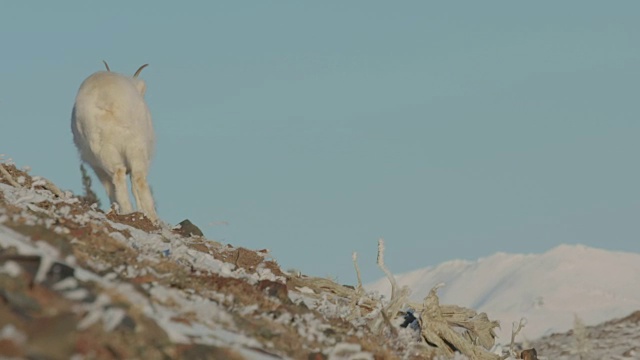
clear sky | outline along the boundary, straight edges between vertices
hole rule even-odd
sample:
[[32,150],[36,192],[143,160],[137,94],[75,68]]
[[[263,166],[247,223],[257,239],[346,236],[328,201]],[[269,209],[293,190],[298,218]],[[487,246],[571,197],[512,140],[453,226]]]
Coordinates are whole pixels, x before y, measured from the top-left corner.
[[[189,217],[210,239],[255,249],[268,248],[283,267],[354,283],[350,252],[358,251],[365,282],[384,275],[375,267],[376,239],[384,237],[387,244],[387,265],[396,273],[459,258],[473,259],[497,252],[541,252],[561,243],[577,243],[617,250],[640,252],[640,1],[573,1],[400,1],[227,1],[174,2],[164,1],[37,1],[7,2],[0,11],[0,152],[67,189],[81,193],[79,162],[70,129],[70,112],[80,83],[107,60],[112,70],[132,74],[143,62],[151,65],[142,72],[157,134],[157,150],[150,176],[161,219],[173,224]],[[95,187],[104,200],[104,189]]]

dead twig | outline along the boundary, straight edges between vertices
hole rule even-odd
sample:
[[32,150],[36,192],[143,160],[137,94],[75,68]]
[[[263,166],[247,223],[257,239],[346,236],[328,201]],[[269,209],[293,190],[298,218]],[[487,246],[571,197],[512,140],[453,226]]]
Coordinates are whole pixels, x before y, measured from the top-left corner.
[[51,192],[55,195],[60,198],[64,198],[64,194],[62,192],[58,187],[48,180],[43,178],[43,179],[45,183],[43,186],[43,187]]
[[0,174],[1,172],[3,176],[9,183],[9,184],[17,188],[21,187],[20,184],[15,181],[11,175],[5,168],[3,164],[0,164]]
[[515,338],[517,335],[522,329],[526,324],[527,321],[526,318],[521,318],[519,322],[513,322],[512,325],[512,330],[509,354],[504,355],[502,358],[503,360],[508,358],[510,356],[517,356],[517,353],[514,348],[515,348]]

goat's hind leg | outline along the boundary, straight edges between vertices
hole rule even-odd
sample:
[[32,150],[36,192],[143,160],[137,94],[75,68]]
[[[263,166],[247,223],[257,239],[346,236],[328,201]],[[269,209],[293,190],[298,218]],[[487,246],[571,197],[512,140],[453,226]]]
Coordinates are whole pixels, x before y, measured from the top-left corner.
[[120,214],[127,214],[133,212],[133,209],[130,200],[127,183],[127,172],[126,167],[122,166],[117,166],[113,172],[112,179],[113,188],[114,192],[114,197],[111,201],[115,200],[118,205],[120,209]]
[[116,203],[114,186],[111,177],[105,171],[99,168],[95,168],[94,171],[100,181],[105,189],[106,192],[109,199],[110,203]]
[[138,210],[142,212],[153,221],[157,221],[157,215],[154,202],[146,176],[146,171],[142,171],[138,169],[134,169],[131,173],[132,190],[137,206]]

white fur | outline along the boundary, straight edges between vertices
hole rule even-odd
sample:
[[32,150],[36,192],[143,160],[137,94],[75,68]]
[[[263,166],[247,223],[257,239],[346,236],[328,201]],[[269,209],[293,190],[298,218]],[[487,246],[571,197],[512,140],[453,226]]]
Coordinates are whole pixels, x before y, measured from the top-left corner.
[[75,143],[78,149],[82,160],[90,165],[105,188],[112,204],[117,203],[121,213],[129,213],[133,211],[127,185],[127,173],[131,178],[132,190],[138,210],[143,212],[152,220],[157,220],[154,202],[147,181],[147,176],[155,144],[155,137],[150,113],[144,98],[146,86],[143,80],[108,71],[100,71],[91,75],[81,84],[76,97],[71,120],[71,126]]

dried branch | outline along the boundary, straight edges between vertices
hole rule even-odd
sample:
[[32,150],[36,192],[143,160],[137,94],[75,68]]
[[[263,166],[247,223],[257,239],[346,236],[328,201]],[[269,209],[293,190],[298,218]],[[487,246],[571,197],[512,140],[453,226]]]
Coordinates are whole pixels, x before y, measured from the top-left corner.
[[362,282],[361,275],[357,261],[357,253],[355,252],[353,252],[352,257],[357,277],[358,285],[356,289],[356,291],[360,291],[359,292],[363,291],[363,287]]
[[515,338],[517,335],[527,323],[527,319],[523,317],[524,318],[521,318],[519,322],[513,322],[512,325],[512,330],[509,354],[504,355],[502,358],[503,360],[509,357],[510,356],[517,356],[517,353],[515,349]]
[[391,299],[394,299],[396,294],[397,284],[392,274],[388,269],[384,263],[384,252],[385,248],[384,245],[384,241],[381,237],[378,241],[378,247],[377,264],[385,274],[389,280],[391,285]]
[[3,164],[0,164],[0,173],[2,173],[3,177],[8,181],[10,185],[17,188],[21,187],[13,178],[9,172],[5,169]]
[[378,249],[377,264],[386,275],[391,285],[391,297],[388,304],[381,309],[381,316],[375,320],[371,329],[378,332],[382,324],[387,324],[390,328],[391,332],[395,333],[396,329],[390,323],[389,319],[393,318],[398,314],[402,307],[406,306],[410,292],[409,287],[404,287],[398,291],[396,281],[392,274],[386,266],[384,262],[384,241],[381,237],[378,242]]
[[55,195],[60,198],[64,198],[64,195],[60,189],[54,184],[50,181],[46,179],[43,178],[44,182],[44,183],[43,187],[51,192]]
[[357,253],[353,251],[352,258],[357,277],[358,285],[352,295],[351,300],[349,305],[350,309],[350,314],[346,319],[350,321],[360,316],[360,310],[357,305],[365,294],[365,292],[362,284],[361,275],[357,261]]

